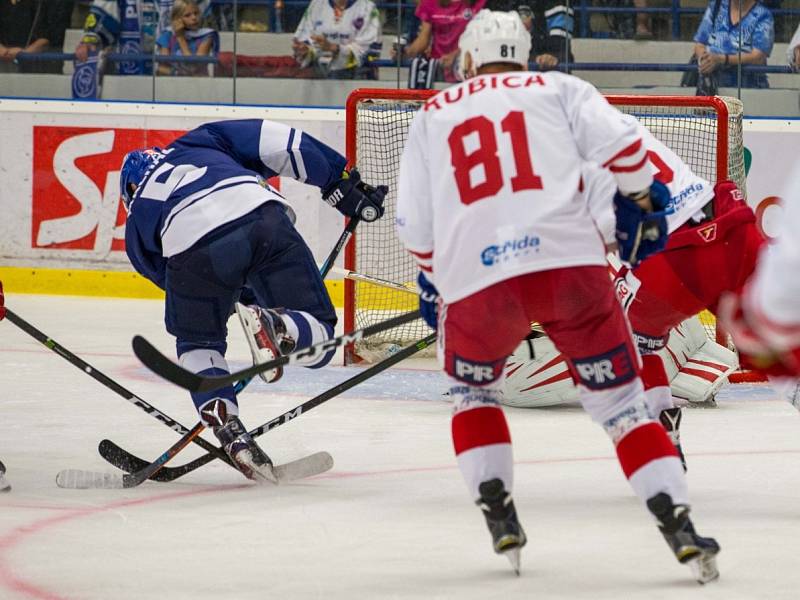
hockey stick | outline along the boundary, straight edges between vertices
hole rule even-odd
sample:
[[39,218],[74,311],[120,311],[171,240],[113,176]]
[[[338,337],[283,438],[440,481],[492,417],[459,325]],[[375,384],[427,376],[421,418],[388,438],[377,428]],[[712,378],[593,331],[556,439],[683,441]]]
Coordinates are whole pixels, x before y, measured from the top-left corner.
[[[10,309],[6,307],[6,318],[29,335],[88,375],[150,415],[180,434],[184,435],[188,434],[190,430],[131,392],[80,358],[57,342],[23,319]],[[196,437],[192,441],[232,466],[236,468],[224,452],[201,437]]]
[[[256,437],[284,424],[383,371],[435,343],[437,333],[433,333],[425,338],[405,348],[328,390],[252,430],[249,435]],[[116,467],[129,472],[137,471],[147,466],[147,462],[135,456],[106,439],[101,442],[98,449],[102,457]],[[216,456],[212,454],[206,454],[181,466],[163,468],[154,475],[153,480],[164,482],[171,481],[189,473],[213,460]]]
[[106,473],[72,469],[62,470],[56,475],[56,482],[59,487],[73,489],[82,489],[97,488],[108,489],[131,488],[136,487],[155,474],[169,461],[190,443],[197,438],[206,427],[203,423],[199,422],[153,462],[130,474]]
[[347,269],[338,267],[334,267],[332,271],[343,276],[345,278],[360,282],[369,283],[378,286],[414,295],[418,295],[418,291],[414,288],[409,288],[401,284],[357,272]]
[[323,279],[326,277],[333,267],[335,261],[339,254],[350,238],[360,221],[360,217],[352,217],[349,221],[327,258],[320,268],[320,274]]
[[245,378],[282,366],[296,363],[302,359],[315,358],[341,346],[396,327],[420,318],[420,311],[416,310],[358,330],[316,344],[287,355],[280,356],[268,362],[257,364],[243,370],[219,376],[203,376],[183,368],[168,358],[143,337],[139,335],[134,336],[132,344],[134,352],[144,365],[160,376],[189,391],[198,392],[211,391]]

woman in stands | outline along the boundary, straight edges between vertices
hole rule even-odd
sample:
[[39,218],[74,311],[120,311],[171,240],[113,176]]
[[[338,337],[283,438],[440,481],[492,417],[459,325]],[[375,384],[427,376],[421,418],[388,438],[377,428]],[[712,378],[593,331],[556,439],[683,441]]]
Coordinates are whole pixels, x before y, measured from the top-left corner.
[[[704,76],[713,76],[717,86],[728,87],[736,87],[738,83],[738,64],[747,65],[765,65],[772,50],[774,39],[774,22],[771,12],[757,0],[742,0],[741,4],[735,0],[712,0],[694,37],[699,73]],[[766,73],[742,72],[741,87],[764,88],[769,87]]]
[[[413,58],[423,56],[439,61],[444,80],[450,82],[457,81],[454,71],[454,62],[458,54],[458,41],[469,21],[486,5],[486,0],[421,0],[415,13],[422,23],[416,39],[404,49],[404,57]],[[436,74],[431,73],[431,82]],[[432,70],[436,68],[435,62]]]
[[[217,32],[209,28],[201,28],[201,11],[197,2],[189,0],[175,0],[171,13],[171,28],[161,33],[156,42],[158,53],[163,56],[209,56],[217,52],[219,44]],[[177,62],[171,63],[160,62],[158,66],[158,74],[163,75],[205,75],[209,74],[208,64],[200,63]]]

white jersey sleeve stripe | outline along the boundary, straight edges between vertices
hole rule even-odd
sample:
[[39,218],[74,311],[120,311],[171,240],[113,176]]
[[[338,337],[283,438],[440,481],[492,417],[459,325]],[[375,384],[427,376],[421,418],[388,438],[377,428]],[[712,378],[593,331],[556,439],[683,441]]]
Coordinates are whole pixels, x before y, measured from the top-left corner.
[[308,177],[306,168],[302,153],[300,150],[300,146],[303,134],[300,131],[298,135],[294,135],[296,130],[292,129],[292,134],[289,140],[287,149],[291,157],[293,166],[296,172],[296,179],[302,182],[306,181]]
[[283,124],[264,120],[261,129],[259,143],[259,155],[262,162],[267,168],[282,175],[298,178],[298,172],[294,164],[294,157],[289,151],[291,147],[291,139],[295,134],[295,130]]

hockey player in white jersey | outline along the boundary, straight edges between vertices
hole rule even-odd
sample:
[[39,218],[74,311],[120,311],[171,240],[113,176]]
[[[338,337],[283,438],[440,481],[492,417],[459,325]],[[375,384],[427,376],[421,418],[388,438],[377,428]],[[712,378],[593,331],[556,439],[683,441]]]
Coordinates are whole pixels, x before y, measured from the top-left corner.
[[[7,492],[11,490],[11,486],[8,482],[5,477],[6,469],[5,465],[0,461],[0,492]],[[4,304],[4,295],[3,291],[2,282],[0,282],[0,320],[4,319],[6,314],[6,310]]]
[[513,466],[510,435],[500,401],[504,361],[530,330],[530,321],[538,321],[567,358],[573,378],[578,382],[582,405],[612,439],[623,470],[633,488],[657,520],[659,528],[678,560],[692,565],[700,582],[716,579],[716,541],[696,535],[689,516],[688,493],[681,463],[663,428],[647,409],[639,373],[640,363],[623,311],[616,299],[605,265],[605,248],[584,198],[579,193],[580,165],[588,159],[612,171],[620,192],[615,199],[617,234],[624,258],[633,262],[663,247],[667,227],[662,212],[650,212],[669,201],[667,190],[652,178],[639,132],[589,84],[565,74],[526,72],[531,39],[517,14],[482,11],[468,25],[459,43],[466,80],[430,98],[414,118],[400,164],[397,227],[399,237],[419,263],[422,313],[439,334],[439,356],[451,381],[453,445],[470,494],[484,513],[496,552],[506,554],[518,572],[520,548],[527,542],[513,503]]
[[[382,216],[386,187],[372,188],[361,182],[356,170],[345,171],[345,157],[302,131],[276,122],[253,119],[208,123],[183,135],[164,149],[156,148],[131,152],[124,159],[120,175],[121,196],[128,213],[126,224],[126,251],[135,269],[166,291],[165,320],[167,330],[176,337],[177,352],[182,366],[198,373],[216,375],[230,372],[225,359],[228,319],[235,305],[257,363],[331,339],[337,317],[311,252],[294,226],[294,212],[266,179],[281,174],[321,188],[324,200],[347,216],[372,221]],[[250,436],[238,417],[238,406],[232,385],[209,392],[191,393],[201,420],[212,429],[231,458],[247,478],[274,482],[271,461]],[[334,351],[301,363],[310,368],[319,368],[330,360]],[[268,372],[267,381],[280,377],[281,369]]]
[[800,229],[800,164],[798,164],[781,198],[784,211],[776,242],[762,248],[754,273],[739,293],[728,294],[721,300],[719,316],[726,330],[730,332],[745,364],[782,381],[789,400],[800,410],[800,387],[797,382],[800,375],[800,279],[800,241],[797,234]]

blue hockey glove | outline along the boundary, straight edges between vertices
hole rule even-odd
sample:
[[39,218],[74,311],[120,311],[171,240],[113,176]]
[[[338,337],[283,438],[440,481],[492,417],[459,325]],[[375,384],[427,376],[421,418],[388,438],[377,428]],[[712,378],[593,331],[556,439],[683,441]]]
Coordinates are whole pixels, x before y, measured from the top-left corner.
[[436,330],[438,323],[438,307],[439,293],[435,287],[425,276],[421,271],[418,276],[418,286],[420,291],[419,300],[420,311],[423,319],[432,329]]
[[658,181],[654,181],[649,190],[650,198],[654,208],[654,212],[647,212],[638,206],[634,200],[617,192],[614,198],[614,206],[616,217],[616,236],[619,246],[621,259],[634,267],[644,258],[662,250],[666,244],[668,234],[666,216],[674,212],[670,204],[671,196],[666,186]]
[[351,217],[358,217],[362,220],[368,222],[375,221],[384,214],[383,200],[388,191],[388,187],[383,185],[375,187],[370,186],[361,180],[360,175],[355,168],[348,172],[344,172],[342,178],[334,182],[322,190],[323,200],[346,216]]

